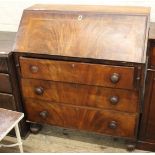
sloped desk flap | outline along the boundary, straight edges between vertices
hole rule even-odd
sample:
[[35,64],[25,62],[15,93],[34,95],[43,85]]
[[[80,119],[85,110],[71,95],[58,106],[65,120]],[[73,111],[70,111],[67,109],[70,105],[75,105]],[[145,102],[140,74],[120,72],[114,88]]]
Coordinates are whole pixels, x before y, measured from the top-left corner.
[[24,10],[14,46],[13,51],[20,52],[26,52],[44,54],[65,56],[72,57],[88,58],[109,60],[122,61],[141,63],[144,63],[146,58],[146,51],[149,23],[149,17],[150,9],[143,7],[120,7],[98,6],[71,6],[55,5],[36,5],[25,10]]

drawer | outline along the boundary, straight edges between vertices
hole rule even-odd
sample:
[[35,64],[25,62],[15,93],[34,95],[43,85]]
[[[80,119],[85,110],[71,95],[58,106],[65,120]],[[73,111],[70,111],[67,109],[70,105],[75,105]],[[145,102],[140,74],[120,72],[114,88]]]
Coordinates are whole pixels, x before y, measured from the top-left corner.
[[61,61],[47,60],[43,59],[23,58],[21,56],[20,61],[22,77],[25,78],[30,78],[47,80],[58,81],[74,83],[86,84],[91,85],[97,85],[101,86],[110,87],[122,88],[131,89],[133,88],[134,78],[134,68],[132,67],[124,67],[105,65],[97,64],[83,63],[73,62]]
[[30,99],[26,99],[25,102],[25,106],[28,120],[33,122],[44,123],[60,126],[68,128],[72,128],[89,131],[106,134],[117,136],[127,137],[134,138],[135,136],[135,132],[137,121],[137,115],[135,114],[131,114],[107,110],[98,110],[90,108],[85,108],[72,106],[68,106],[61,104],[51,102],[47,102],[34,99],[34,100]]
[[11,93],[12,91],[10,80],[10,78],[8,74],[0,73],[0,92],[5,93]]
[[7,58],[3,58],[5,57],[1,58],[0,59],[0,72],[7,73],[8,73],[8,69]]
[[135,91],[118,89],[101,87],[97,86],[93,86],[77,84],[59,82],[28,79],[22,79],[21,81],[22,85],[22,89],[23,95],[26,98],[30,98],[39,99],[47,101],[59,102],[61,103],[77,105],[82,106],[96,107],[98,108],[111,109],[129,112],[137,112],[138,110],[138,92]]
[[13,95],[2,93],[0,93],[0,108],[3,108],[12,110],[16,110],[15,103],[15,101]]

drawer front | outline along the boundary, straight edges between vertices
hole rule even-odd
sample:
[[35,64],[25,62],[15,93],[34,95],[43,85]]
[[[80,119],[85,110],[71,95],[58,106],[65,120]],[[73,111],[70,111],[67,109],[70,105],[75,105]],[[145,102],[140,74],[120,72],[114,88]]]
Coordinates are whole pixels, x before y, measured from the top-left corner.
[[119,136],[134,138],[135,136],[135,129],[137,121],[137,115],[134,114],[122,113],[114,111],[102,110],[98,110],[90,108],[90,109],[78,107],[68,106],[56,103],[50,102],[52,103],[38,100],[26,99],[25,102],[25,106],[28,120],[30,121],[42,123],[46,123],[54,125],[62,126],[63,127],[72,128],[89,131],[112,135]]
[[24,58],[20,58],[20,62],[21,68],[22,77],[27,78],[42,79],[47,80],[58,81],[76,83],[92,85],[98,85],[107,87],[111,87],[122,88],[131,89],[133,88],[134,78],[134,68],[132,67],[120,67],[107,65],[95,64],[84,63],[70,62],[62,61],[46,60],[40,59]]
[[0,58],[0,72],[7,73],[8,73],[8,69],[7,58]]
[[12,110],[16,110],[15,103],[15,101],[13,95],[2,93],[0,93],[0,108],[3,108]]
[[0,92],[5,93],[11,93],[12,91],[10,80],[10,78],[8,74],[6,74],[0,73]]
[[61,103],[77,105],[82,106],[99,107],[97,108],[111,109],[124,111],[129,112],[137,112],[138,110],[138,92],[133,92],[135,91],[117,89],[100,87],[98,86],[94,86],[75,84],[59,82],[28,79],[22,79],[22,89],[23,95],[25,98],[29,98],[39,99],[47,101],[59,102]]

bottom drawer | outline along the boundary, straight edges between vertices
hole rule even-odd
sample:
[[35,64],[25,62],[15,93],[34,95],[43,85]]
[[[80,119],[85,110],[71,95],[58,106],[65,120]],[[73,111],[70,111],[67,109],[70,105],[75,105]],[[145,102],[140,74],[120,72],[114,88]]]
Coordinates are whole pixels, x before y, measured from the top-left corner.
[[2,93],[0,93],[0,108],[3,108],[12,110],[16,110],[15,103],[13,95]]
[[89,131],[106,134],[110,135],[126,137],[130,138],[134,138],[135,136],[135,132],[137,121],[137,114],[131,114],[109,110],[103,110],[97,109],[72,106],[61,104],[51,102],[47,102],[33,99],[26,99],[25,102],[25,106],[27,114],[27,118],[29,121],[41,123],[45,123],[64,127],[69,128],[73,128],[82,130]]

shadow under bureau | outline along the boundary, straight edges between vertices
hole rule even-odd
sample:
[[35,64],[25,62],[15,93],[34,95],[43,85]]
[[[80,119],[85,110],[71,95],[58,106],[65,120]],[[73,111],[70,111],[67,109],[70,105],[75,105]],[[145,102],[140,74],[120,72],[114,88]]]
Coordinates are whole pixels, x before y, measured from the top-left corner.
[[141,111],[145,83],[146,71],[145,73],[147,59],[146,54],[146,49],[149,24],[149,9],[141,7],[119,7],[97,6],[81,6],[45,5],[36,5],[25,10],[22,17],[13,50],[21,88],[22,92],[23,102],[26,113],[27,120],[33,123],[45,123],[64,127],[100,133],[110,135],[116,137],[121,137],[136,141],[139,122],[139,118]]

